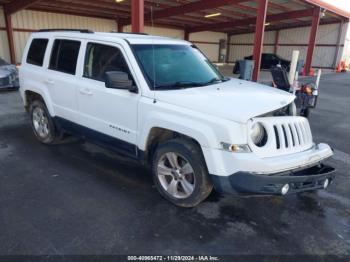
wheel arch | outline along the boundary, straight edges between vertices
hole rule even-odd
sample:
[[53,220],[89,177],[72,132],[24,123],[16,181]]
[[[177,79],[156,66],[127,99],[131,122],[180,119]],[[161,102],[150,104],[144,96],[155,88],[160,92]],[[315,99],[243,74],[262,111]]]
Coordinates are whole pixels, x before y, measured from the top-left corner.
[[23,91],[23,99],[25,108],[28,112],[31,101],[40,100],[45,103],[46,106],[51,116],[53,116],[55,115],[50,97],[46,92],[39,89],[28,89]]

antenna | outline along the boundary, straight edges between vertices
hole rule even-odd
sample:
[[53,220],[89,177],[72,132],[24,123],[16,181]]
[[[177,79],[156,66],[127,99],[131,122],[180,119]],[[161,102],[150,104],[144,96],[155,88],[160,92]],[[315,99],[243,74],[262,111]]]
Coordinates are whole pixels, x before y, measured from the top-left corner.
[[154,39],[154,27],[153,10],[153,4],[151,7],[151,22],[152,46],[152,56],[153,62],[152,60],[153,72],[153,103],[156,103],[156,80],[155,63],[155,56]]

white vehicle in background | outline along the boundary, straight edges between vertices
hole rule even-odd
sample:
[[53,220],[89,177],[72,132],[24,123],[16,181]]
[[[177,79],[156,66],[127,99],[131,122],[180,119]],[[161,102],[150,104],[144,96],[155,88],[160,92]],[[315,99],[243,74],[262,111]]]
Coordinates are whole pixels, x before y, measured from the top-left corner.
[[26,108],[29,112],[34,133],[40,142],[51,145],[61,139],[63,134],[76,135],[136,159],[152,168],[154,182],[161,195],[178,206],[189,207],[195,206],[208,197],[212,189],[225,193],[281,195],[326,188],[334,178],[334,169],[320,163],[334,153],[327,144],[314,144],[308,119],[293,115],[292,105],[295,97],[289,93],[259,84],[235,79],[225,78],[194,45],[185,41],[168,38],[136,34],[96,33],[88,31],[43,30],[31,35],[25,49],[20,74],[20,91]]

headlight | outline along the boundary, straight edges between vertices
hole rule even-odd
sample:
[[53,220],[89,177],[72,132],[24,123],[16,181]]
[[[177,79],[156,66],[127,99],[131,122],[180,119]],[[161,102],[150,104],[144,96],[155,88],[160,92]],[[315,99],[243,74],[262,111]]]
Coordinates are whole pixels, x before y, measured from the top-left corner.
[[263,125],[259,123],[254,123],[251,129],[251,138],[254,144],[259,147],[263,147],[266,144],[267,140],[267,133]]

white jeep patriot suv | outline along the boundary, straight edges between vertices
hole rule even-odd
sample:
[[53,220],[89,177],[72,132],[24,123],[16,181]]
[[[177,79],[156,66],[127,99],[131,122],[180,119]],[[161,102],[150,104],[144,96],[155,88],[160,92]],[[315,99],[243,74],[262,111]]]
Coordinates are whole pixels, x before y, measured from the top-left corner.
[[294,95],[260,84],[224,77],[194,45],[185,41],[139,34],[96,33],[86,30],[42,30],[32,34],[25,49],[20,73],[20,91],[26,108],[29,112],[34,133],[38,140],[46,144],[53,144],[62,138],[62,134],[71,134],[101,145],[138,160],[151,167],[155,184],[160,193],[174,204],[185,207],[195,206],[205,199],[213,189],[225,193],[280,195],[326,188],[334,178],[334,169],[320,162],[332,155],[332,149],[326,144],[314,144],[307,118],[295,116],[293,108]]

